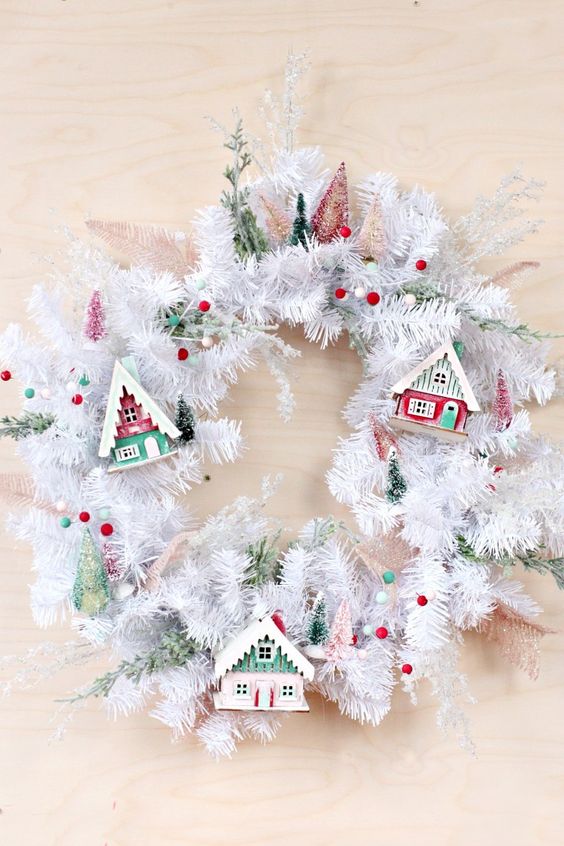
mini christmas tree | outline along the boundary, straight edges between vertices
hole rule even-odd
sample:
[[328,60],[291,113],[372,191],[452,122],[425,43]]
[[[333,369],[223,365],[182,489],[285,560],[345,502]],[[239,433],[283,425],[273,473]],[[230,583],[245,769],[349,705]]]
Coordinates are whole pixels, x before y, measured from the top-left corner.
[[358,246],[362,255],[367,259],[378,261],[384,253],[386,248],[386,242],[382,219],[382,211],[380,201],[378,197],[374,197],[373,201],[368,211],[359,234],[358,241]]
[[325,648],[325,654],[327,659],[331,661],[340,661],[350,656],[353,636],[350,607],[347,600],[343,600],[338,608],[332,625],[328,642]]
[[311,228],[306,216],[306,207],[303,194],[299,192],[297,200],[297,214],[294,220],[290,242],[294,246],[301,244],[307,251],[308,247],[308,238],[311,233]]
[[179,440],[181,444],[189,443],[195,438],[195,420],[192,410],[184,398],[182,394],[179,394],[176,410],[175,421],[176,427],[180,430],[181,434]]
[[122,573],[122,571],[119,565],[119,558],[112,544],[106,542],[102,547],[102,554],[104,566],[107,577],[110,582],[120,580]]
[[292,229],[292,222],[290,217],[285,210],[281,209],[272,201],[261,195],[260,200],[265,212],[266,220],[266,224],[269,234],[274,241],[279,244],[285,242],[288,238]]
[[509,390],[505,376],[502,370],[498,371],[496,390],[496,394],[493,407],[493,412],[495,419],[495,427],[496,431],[501,432],[508,428],[513,418],[513,406]]
[[83,532],[76,576],[72,591],[72,600],[76,609],[91,616],[98,614],[106,608],[110,595],[108,579],[101,552],[96,546],[89,529],[85,528]]
[[93,342],[97,342],[106,336],[104,309],[100,289],[94,289],[87,307],[84,329],[84,336],[89,340]]
[[343,161],[339,167],[321,200],[317,209],[311,220],[311,227],[319,242],[328,243],[338,236],[341,228],[348,223],[348,193],[345,163]]
[[372,429],[377,454],[380,460],[384,461],[388,456],[391,448],[397,448],[397,441],[393,434],[379,421],[376,415],[372,414],[368,418]]
[[314,645],[321,645],[327,642],[329,635],[326,606],[322,593],[319,593],[315,600],[308,626],[307,635],[309,642]]
[[401,473],[396,451],[392,450],[389,457],[386,496],[389,502],[396,503],[402,499],[407,489],[407,485]]

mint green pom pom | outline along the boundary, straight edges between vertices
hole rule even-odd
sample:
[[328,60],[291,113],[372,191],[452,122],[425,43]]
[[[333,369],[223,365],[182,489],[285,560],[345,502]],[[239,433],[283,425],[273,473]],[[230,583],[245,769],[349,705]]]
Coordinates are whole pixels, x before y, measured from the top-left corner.
[[364,626],[362,630],[365,635],[369,635],[372,633],[372,629],[373,630],[371,625],[368,624]]
[[384,583],[388,584],[392,584],[395,580],[395,574],[391,571],[388,570],[383,573],[382,579],[383,578]]
[[35,395],[35,391],[33,388],[29,387],[24,390],[24,396],[28,399],[32,399]]
[[370,271],[375,271],[379,268],[378,267],[376,263],[372,261],[366,263],[365,268],[366,269]]
[[389,598],[388,594],[384,591],[381,591],[377,593],[376,598],[376,602],[379,604],[385,604],[388,602]]
[[180,318],[177,314],[173,314],[168,317],[168,324],[172,327],[178,326],[180,322]]
[[71,519],[69,517],[65,516],[60,519],[60,524],[62,528],[66,528],[70,527],[71,523]]
[[203,280],[198,280],[198,283],[197,281],[196,286],[197,290],[203,290],[206,286],[206,282]]

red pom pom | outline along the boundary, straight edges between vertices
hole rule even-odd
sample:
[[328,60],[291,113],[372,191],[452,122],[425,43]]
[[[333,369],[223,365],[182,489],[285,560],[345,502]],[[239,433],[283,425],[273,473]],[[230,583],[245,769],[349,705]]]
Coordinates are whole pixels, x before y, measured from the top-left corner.
[[103,536],[108,536],[112,535],[114,530],[112,524],[108,523],[103,523],[100,527],[100,531]]
[[279,630],[284,634],[286,633],[286,628],[281,614],[279,611],[275,611],[271,616],[272,620]]
[[349,238],[352,233],[352,231],[350,227],[346,225],[345,225],[340,228],[340,234],[344,239]]
[[498,465],[494,467],[494,474],[498,474],[501,472],[503,472],[504,468],[503,466]]
[[346,289],[342,288],[337,288],[335,291],[335,297],[338,299],[343,299],[346,297],[347,293]]
[[358,642],[358,637],[357,635],[353,633],[351,644],[355,647]]
[[367,294],[366,299],[369,304],[373,306],[378,304],[380,300],[380,295],[376,292],[372,291]]
[[198,307],[201,312],[206,312],[210,310],[211,305],[208,301],[204,300],[203,300],[199,303]]
[[5,370],[1,372],[0,376],[1,380],[5,382],[9,381],[12,377],[12,375],[10,371],[9,370]]
[[83,396],[80,394],[75,394],[72,398],[72,403],[76,405],[81,405],[83,402]]
[[388,635],[388,631],[386,627],[382,626],[377,628],[375,632],[376,636],[380,639],[386,639]]
[[420,606],[425,606],[428,602],[428,601],[427,597],[423,595],[419,595],[417,598],[417,604]]
[[415,264],[417,270],[421,271],[425,270],[427,266],[427,262],[425,260],[421,259],[416,261],[416,266]]
[[402,672],[403,673],[408,675],[412,673],[413,669],[412,665],[408,663],[404,663],[401,668]]
[[79,515],[79,520],[84,523],[88,522],[90,520],[90,516],[89,512],[85,511],[81,511]]
[[180,347],[177,352],[177,356],[179,361],[185,361],[189,356],[189,352],[186,348],[182,347]]

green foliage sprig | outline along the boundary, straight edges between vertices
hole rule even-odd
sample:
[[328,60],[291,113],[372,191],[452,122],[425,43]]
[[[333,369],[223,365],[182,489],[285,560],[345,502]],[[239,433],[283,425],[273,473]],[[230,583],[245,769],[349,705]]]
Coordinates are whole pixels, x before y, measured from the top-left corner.
[[226,139],[224,145],[232,154],[232,164],[225,166],[224,175],[232,187],[230,191],[223,191],[220,202],[231,214],[235,227],[234,244],[239,255],[242,259],[252,255],[259,257],[268,250],[268,239],[257,223],[256,217],[248,203],[249,189],[240,187],[240,181],[242,173],[252,162],[252,157],[247,148],[248,144],[244,134],[241,118],[237,118],[235,129]]
[[253,586],[259,586],[268,581],[277,579],[280,567],[279,560],[279,552],[278,541],[282,531],[278,531],[272,536],[265,536],[256,543],[248,546],[246,552],[251,560],[251,569],[246,581],[247,584]]

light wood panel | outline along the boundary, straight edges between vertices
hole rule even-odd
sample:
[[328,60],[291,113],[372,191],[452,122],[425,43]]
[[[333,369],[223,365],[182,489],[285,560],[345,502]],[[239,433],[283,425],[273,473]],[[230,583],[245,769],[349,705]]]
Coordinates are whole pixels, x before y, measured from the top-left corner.
[[[538,213],[548,221],[540,233],[512,256],[542,260],[543,268],[516,292],[522,315],[535,326],[557,330],[561,299],[561,234],[564,228],[562,90],[564,8],[560,0],[349,0],[201,0],[0,0],[0,249],[2,323],[22,316],[22,298],[47,269],[36,257],[55,254],[63,242],[53,228],[62,221],[80,230],[86,214],[182,226],[198,206],[214,201],[222,187],[223,152],[202,118],[205,113],[226,121],[235,103],[256,129],[255,107],[265,86],[278,86],[287,49],[310,49],[314,67],[307,81],[303,142],[323,144],[331,166],[345,157],[352,180],[374,169],[392,169],[406,186],[416,181],[437,192],[453,216],[466,210],[477,192],[491,193],[501,175],[521,162],[524,170],[548,182]],[[274,746],[245,745],[233,760],[216,765],[191,741],[171,745],[166,729],[143,715],[112,725],[94,704],[81,714],[63,744],[48,745],[54,700],[93,671],[71,672],[2,703],[1,843],[31,846],[168,846],[393,844],[446,846],[558,844],[562,842],[563,638],[546,638],[541,678],[534,684],[509,667],[486,644],[469,637],[463,661],[479,704],[468,708],[480,757],[472,759],[435,730],[433,703],[425,694],[417,709],[397,694],[394,711],[378,730],[341,720],[333,707],[316,700],[310,717],[290,717]],[[264,472],[285,472],[285,481],[271,508],[294,530],[315,513],[338,512],[322,482],[334,444],[346,430],[338,414],[359,377],[358,365],[344,344],[325,353],[304,343],[297,332],[286,334],[305,354],[298,366],[298,410],[292,423],[283,426],[275,415],[274,391],[264,371],[244,375],[225,411],[243,418],[249,451],[237,466],[211,470],[212,480],[191,496],[203,516],[241,493],[254,494]],[[32,625],[28,608],[30,550],[2,536],[1,652],[20,652],[46,636]],[[562,624],[562,597],[547,579],[528,578],[532,593],[545,607],[547,624]],[[533,412],[535,427],[553,437],[561,432],[561,407]],[[17,385],[2,385],[2,411],[18,410]],[[17,468],[11,443],[0,446],[4,468]],[[62,629],[46,635],[62,642],[69,634]]]

